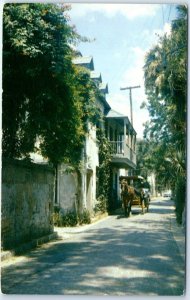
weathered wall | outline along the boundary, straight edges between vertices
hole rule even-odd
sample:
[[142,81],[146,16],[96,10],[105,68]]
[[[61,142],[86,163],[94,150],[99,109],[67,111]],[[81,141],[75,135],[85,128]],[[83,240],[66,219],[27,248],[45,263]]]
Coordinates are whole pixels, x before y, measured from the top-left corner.
[[76,173],[74,172],[69,172],[65,171],[67,170],[69,166],[64,164],[60,164],[58,167],[57,174],[57,203],[60,208],[62,213],[65,214],[68,212],[75,212],[78,208],[78,201],[77,197],[78,189],[77,190],[78,184],[78,178]]
[[30,164],[19,161],[15,161],[3,160],[2,165],[2,180],[1,211],[2,215],[1,220],[1,236],[3,249],[11,249],[23,243],[50,233],[53,232],[52,214],[53,212],[54,184],[54,169],[44,165]]
[[62,213],[65,214],[68,212],[75,212],[80,213],[86,208],[90,212],[92,212],[96,202],[96,168],[99,164],[98,157],[98,148],[96,142],[96,128],[89,123],[88,126],[88,134],[86,137],[83,153],[82,166],[80,172],[71,171],[71,166],[62,163],[58,166],[57,173],[57,198],[55,204],[60,208]]

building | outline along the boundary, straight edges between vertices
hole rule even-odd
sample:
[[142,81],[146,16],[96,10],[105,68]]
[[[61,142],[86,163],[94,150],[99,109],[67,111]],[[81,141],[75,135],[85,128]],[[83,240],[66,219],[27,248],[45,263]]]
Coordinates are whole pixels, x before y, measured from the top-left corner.
[[136,133],[127,116],[125,116],[111,109],[106,116],[106,131],[107,137],[111,144],[112,152],[112,159],[111,163],[112,167],[112,182],[113,196],[115,199],[115,206],[117,207],[121,201],[120,197],[120,193],[119,176],[122,175],[132,175],[133,171],[136,167]]
[[[81,155],[81,164],[79,169],[77,172],[71,165],[61,164],[58,165],[56,171],[55,206],[59,208],[63,215],[72,212],[79,214],[86,209],[91,213],[93,213],[96,203],[97,187],[97,173],[99,166],[99,147],[97,141],[96,131],[98,126],[102,128],[111,144],[112,152],[111,170],[112,178],[112,195],[113,207],[117,207],[120,203],[120,194],[119,175],[131,175],[136,166],[136,133],[127,116],[125,116],[111,109],[109,104],[106,99],[106,95],[108,92],[108,84],[103,83],[101,73],[94,71],[94,62],[92,57],[86,57],[80,56],[72,60],[74,65],[86,68],[89,72],[90,78],[94,81],[100,92],[100,97],[96,97],[96,105],[104,117],[104,121],[101,120],[96,126],[88,121],[87,127],[88,127],[87,133],[85,138],[84,145]],[[45,163],[44,159],[39,156],[31,154],[31,157],[36,161]]]
[[[98,150],[98,146],[96,136],[96,127],[92,123],[88,122],[88,134],[87,134],[84,142],[84,146],[81,159],[81,166],[79,172],[72,171],[72,167],[64,164],[60,164],[57,169],[57,189],[55,203],[61,210],[63,214],[73,211],[79,214],[85,209],[92,213],[96,203],[96,171],[99,165]],[[94,71],[94,63],[92,57],[84,57],[80,56],[74,60],[73,58],[73,63],[77,66],[81,66],[89,70],[91,78],[99,89],[101,93],[102,97],[96,99],[96,105],[104,116],[110,109],[110,107],[106,100],[105,96],[108,92],[108,88],[107,84],[102,84],[102,78],[100,73]],[[100,126],[104,126],[102,123]]]
[[[105,117],[105,122],[99,125],[105,130],[106,135],[112,146],[112,159],[111,163],[112,169],[112,197],[116,207],[120,204],[120,193],[119,176],[122,175],[132,174],[133,170],[136,166],[136,133],[127,116],[122,115],[111,109],[111,108],[106,99],[106,95],[108,92],[108,85],[102,82],[102,78],[101,73],[95,71],[93,59],[92,57],[84,57],[80,56],[72,60],[76,66],[81,66],[88,69],[90,73],[90,77],[95,83],[101,93],[102,97],[96,99],[96,105]],[[88,133],[85,138],[84,147],[82,155],[82,165],[79,172],[72,172],[72,167],[69,171],[70,167],[63,164],[59,164],[57,171],[57,191],[56,202],[55,204],[59,206],[64,214],[71,211],[79,213],[85,208],[92,213],[96,203],[96,187],[97,171],[99,166],[98,147],[96,136],[96,127],[89,122],[88,123]]]

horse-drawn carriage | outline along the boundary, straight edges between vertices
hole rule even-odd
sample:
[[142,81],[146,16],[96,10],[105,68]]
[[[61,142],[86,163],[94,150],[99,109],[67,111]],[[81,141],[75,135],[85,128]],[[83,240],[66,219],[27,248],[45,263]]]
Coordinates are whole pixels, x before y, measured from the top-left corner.
[[143,214],[146,208],[147,213],[149,211],[150,193],[150,186],[148,182],[141,176],[121,176],[119,177],[121,188],[121,198],[123,203],[125,214],[128,217],[130,214],[132,205],[133,206],[140,206]]

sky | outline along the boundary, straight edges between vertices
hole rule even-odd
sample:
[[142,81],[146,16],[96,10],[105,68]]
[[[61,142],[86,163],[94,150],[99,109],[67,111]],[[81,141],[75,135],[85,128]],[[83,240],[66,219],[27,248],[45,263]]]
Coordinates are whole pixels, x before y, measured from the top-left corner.
[[109,93],[106,98],[112,109],[117,111],[130,118],[130,111],[129,90],[120,90],[121,87],[137,86],[140,85],[140,88],[132,90],[133,112],[133,126],[137,133],[137,138],[143,138],[143,124],[150,118],[146,108],[142,109],[140,107],[143,101],[147,102],[144,87],[144,77],[143,69],[145,54],[158,42],[159,36],[165,33],[170,34],[170,26],[171,22],[176,16],[176,4],[123,4],[113,3],[109,4],[95,3],[76,3],[71,5],[71,9],[68,13],[70,17],[71,24],[75,25],[78,33],[92,40],[90,42],[77,44],[77,49],[81,52],[83,56],[92,56],[93,58],[95,71],[100,72],[102,76],[102,81],[108,84]]

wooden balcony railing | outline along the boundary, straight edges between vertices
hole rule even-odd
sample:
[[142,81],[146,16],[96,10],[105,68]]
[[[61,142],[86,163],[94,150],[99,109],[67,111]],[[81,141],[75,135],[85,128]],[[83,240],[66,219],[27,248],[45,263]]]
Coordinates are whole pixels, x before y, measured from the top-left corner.
[[132,162],[136,164],[136,153],[123,141],[110,141],[110,143],[112,151],[113,156],[121,157],[125,158],[125,157],[132,161]]

